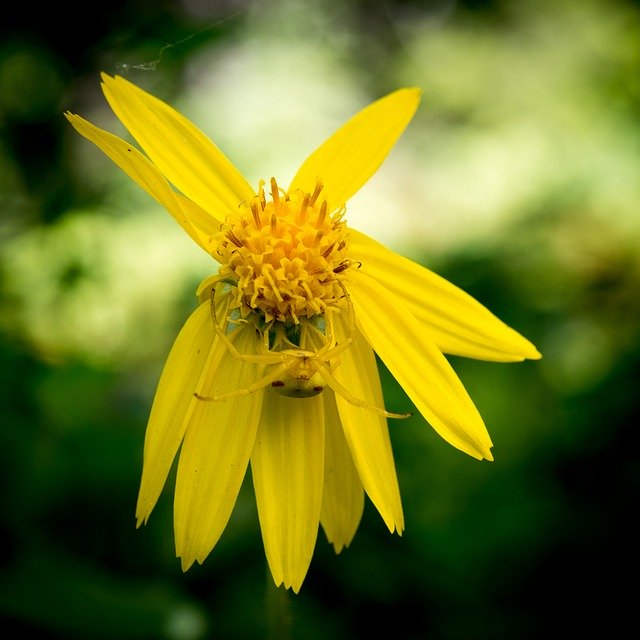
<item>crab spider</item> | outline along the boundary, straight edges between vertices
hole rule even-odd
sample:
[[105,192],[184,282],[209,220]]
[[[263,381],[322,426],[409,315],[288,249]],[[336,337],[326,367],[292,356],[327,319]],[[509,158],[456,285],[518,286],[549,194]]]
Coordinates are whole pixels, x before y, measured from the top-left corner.
[[[277,394],[295,398],[308,398],[321,394],[327,385],[339,396],[354,406],[364,408],[388,418],[408,418],[412,413],[397,413],[389,412],[353,395],[333,376],[331,361],[351,345],[356,337],[356,326],[352,304],[344,285],[339,283],[344,293],[349,315],[349,334],[343,342],[336,342],[332,317],[328,315],[320,319],[321,330],[311,321],[305,322],[304,326],[294,325],[288,328],[282,323],[272,323],[263,330],[263,352],[259,354],[242,354],[219,325],[215,307],[215,285],[211,291],[211,311],[214,328],[219,338],[234,357],[240,360],[273,367],[267,374],[257,379],[252,385],[216,396],[206,396],[195,392],[194,396],[199,400],[217,402],[240,396],[249,395],[261,389],[266,388]],[[314,349],[305,349],[292,342],[291,333],[295,333],[299,343],[311,342]],[[281,343],[289,343],[290,347],[274,350]],[[271,346],[269,338],[275,330],[275,338]],[[325,344],[316,348],[321,338]]]

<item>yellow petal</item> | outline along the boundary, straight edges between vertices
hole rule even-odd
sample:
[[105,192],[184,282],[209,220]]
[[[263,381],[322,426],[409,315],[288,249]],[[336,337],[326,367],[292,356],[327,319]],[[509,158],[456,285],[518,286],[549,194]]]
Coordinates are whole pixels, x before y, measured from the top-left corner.
[[194,227],[190,221],[181,204],[186,203],[186,197],[179,201],[167,181],[157,168],[142,154],[130,144],[114,135],[95,126],[79,116],[69,113],[64,114],[78,132],[97,146],[117,165],[150,195],[166,208],[169,212],[196,243],[209,252],[208,243],[208,237]]
[[355,309],[358,326],[367,340],[411,399],[419,411],[439,434],[453,446],[478,459],[493,459],[490,450],[492,443],[481,417],[461,382],[446,359],[433,343],[430,336],[409,311],[401,305],[396,305],[387,289],[364,273],[353,271],[350,275],[348,290]]
[[[177,471],[174,508],[174,520],[177,555],[182,558],[182,569],[187,570],[196,559],[201,564],[217,542],[229,519],[246,472],[258,425],[263,394],[261,390],[248,395],[241,395],[222,401],[204,401],[193,397]],[[199,385],[198,392],[203,395],[217,395],[246,388],[252,384],[261,373],[260,367],[234,357],[223,342],[217,339],[214,344],[212,354]],[[245,324],[228,336],[241,353],[257,354],[257,340],[254,327]]]
[[500,320],[478,301],[445,279],[412,261],[400,256],[362,233],[350,230],[350,256],[361,263],[361,271],[381,283],[390,294],[389,306],[405,305],[420,323],[424,323],[423,329],[442,352],[478,359],[507,362],[541,358],[534,345]]
[[252,197],[255,193],[241,174],[205,134],[172,107],[119,76],[113,78],[102,73],[104,94],[115,114],[138,142],[150,159],[173,185],[202,208],[220,220],[229,211],[236,211],[239,203]]
[[176,197],[189,221],[197,231],[199,235],[203,240],[205,250],[210,254],[212,253],[212,245],[213,237],[220,229],[222,220],[207,212],[194,202],[181,194],[176,193]]
[[321,523],[327,539],[334,547],[336,553],[340,553],[343,548],[348,546],[353,538],[360,522],[364,506],[364,493],[362,483],[353,462],[343,431],[334,393],[328,389],[323,392],[325,424],[325,455],[324,486],[321,513]]
[[[354,406],[336,394],[336,400],[346,439],[365,491],[379,512],[390,531],[401,534],[404,528],[404,519],[394,460],[386,418],[366,408]],[[366,401],[377,408],[384,408],[384,403],[377,365],[373,351],[360,332],[357,331],[356,339],[350,347],[340,354],[340,364],[334,371],[335,378],[356,397]],[[342,313],[338,318],[337,334],[338,342],[344,341],[348,333],[347,320]]]
[[203,304],[197,308],[187,321],[175,341],[162,372],[152,407],[145,437],[143,471],[136,512],[138,526],[146,522],[160,494],[185,431],[188,411],[193,402],[193,393],[211,350],[211,346],[215,336],[208,304]]
[[278,587],[280,583],[298,593],[310,564],[317,537],[322,499],[324,456],[324,427],[322,396],[302,399],[292,398],[265,392],[263,411],[254,449],[251,458],[251,466],[260,523],[265,551],[273,579]]
[[306,192],[312,193],[319,178],[325,187],[322,196],[328,200],[330,206],[336,207],[345,202],[375,173],[411,120],[418,106],[421,93],[417,88],[404,88],[391,93],[367,106],[354,116],[306,159],[293,180],[290,188],[300,188]]

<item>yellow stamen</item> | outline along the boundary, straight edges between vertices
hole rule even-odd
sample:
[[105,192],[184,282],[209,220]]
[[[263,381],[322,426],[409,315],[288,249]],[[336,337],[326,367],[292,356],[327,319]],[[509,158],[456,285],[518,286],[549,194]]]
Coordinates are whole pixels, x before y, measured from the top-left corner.
[[322,182],[318,181],[315,188],[310,200],[310,206],[315,206],[315,203],[323,187]]
[[233,232],[234,231],[231,231],[227,232],[226,237],[234,244],[238,247],[242,247],[243,245],[235,236]]
[[272,177],[270,182],[271,186],[271,193],[274,206],[275,207],[277,208],[279,204],[279,192],[277,184],[275,178]]
[[250,206],[250,207],[256,228],[256,229],[260,229],[262,225],[261,223],[259,210],[259,206],[256,202],[252,202]]
[[326,200],[324,201],[323,201],[320,208],[320,212],[319,212],[317,225],[320,227],[322,226],[326,217],[327,211],[327,204]]
[[311,197],[310,194],[305,194],[300,209],[296,222],[300,225],[306,221],[307,210],[309,206]]

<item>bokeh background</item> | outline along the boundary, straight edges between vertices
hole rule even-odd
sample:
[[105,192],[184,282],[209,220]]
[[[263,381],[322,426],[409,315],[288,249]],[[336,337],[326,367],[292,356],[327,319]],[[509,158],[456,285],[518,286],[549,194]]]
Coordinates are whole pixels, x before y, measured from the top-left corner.
[[[397,639],[500,640],[558,637],[626,637],[637,621],[640,350],[640,4],[629,0],[339,0],[253,2],[246,0],[115,0],[83,6],[13,4],[0,24],[0,529],[4,541],[0,575],[0,615],[6,638],[190,640],[286,637],[314,640],[364,638],[384,630]],[[349,205],[348,222],[466,289],[539,347],[543,360],[510,365],[450,358],[484,417],[495,444],[495,462],[479,462],[450,447],[419,417],[390,424],[406,519],[405,535],[390,535],[370,503],[351,547],[336,557],[321,531],[311,568],[299,596],[270,587],[250,482],[246,482],[230,524],[210,558],[183,574],[173,552],[171,478],[147,526],[136,531],[134,515],[146,422],[157,379],[174,337],[195,304],[194,288],[214,267],[163,210],[67,124],[62,112],[69,109],[118,134],[125,135],[100,93],[99,71],[122,74],[180,109],[219,144],[253,184],[274,174],[284,185],[307,154],[358,109],[399,86],[420,86],[424,93],[421,109],[383,167]],[[387,407],[400,412],[412,405],[382,366]]]

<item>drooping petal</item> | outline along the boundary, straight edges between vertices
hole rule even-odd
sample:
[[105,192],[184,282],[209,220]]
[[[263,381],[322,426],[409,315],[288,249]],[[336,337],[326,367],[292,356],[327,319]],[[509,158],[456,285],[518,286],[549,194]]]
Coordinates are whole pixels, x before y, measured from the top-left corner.
[[[366,493],[379,512],[390,531],[401,534],[404,529],[404,518],[387,422],[385,417],[365,407],[356,407],[336,393],[336,400],[346,440]],[[367,402],[373,407],[384,408],[384,403],[377,365],[373,351],[358,330],[355,340],[340,356],[340,364],[333,372],[338,381],[356,397]],[[349,319],[339,314],[337,325],[338,344],[347,338]]]
[[358,271],[353,271],[350,275],[348,290],[355,309],[358,326],[367,340],[411,399],[419,411],[439,434],[453,446],[478,459],[493,459],[490,450],[492,443],[483,421],[463,385],[440,350],[435,346],[430,336],[407,308],[397,304],[388,290],[371,277]]
[[349,546],[355,534],[361,519],[364,507],[364,493],[362,484],[345,438],[334,394],[330,389],[323,391],[325,426],[325,457],[324,484],[321,513],[321,524],[328,540],[334,547],[336,553],[340,553],[343,548]]
[[236,210],[239,203],[252,197],[255,193],[242,175],[210,139],[185,117],[164,102],[146,92],[120,76],[111,77],[102,73],[104,94],[115,114],[138,142],[150,159],[173,185],[201,207],[219,220],[223,219],[226,212]]
[[188,413],[194,401],[193,394],[208,359],[215,336],[208,305],[204,304],[198,307],[189,318],[178,335],[170,352],[159,381],[151,411],[145,436],[143,470],[136,512],[138,526],[146,522],[160,494],[185,431]]
[[393,92],[367,106],[354,116],[305,160],[292,181],[290,189],[301,188],[304,192],[313,193],[317,179],[321,180],[324,186],[322,197],[326,198],[331,206],[338,206],[348,200],[375,173],[413,117],[418,106],[421,93],[418,88],[404,88]]
[[318,396],[304,399],[291,398],[271,393],[265,393],[262,417],[251,460],[251,467],[259,517],[265,551],[271,572],[276,585],[282,584],[297,593],[301,587],[312,557],[318,531],[322,498],[325,436],[322,398]]
[[[246,395],[241,395],[220,401],[193,400],[179,460],[175,487],[174,520],[177,556],[181,557],[184,571],[195,561],[202,563],[217,542],[230,517],[246,472],[257,429],[262,403],[263,390]],[[200,395],[215,396],[249,387],[261,373],[260,367],[234,357],[222,340],[217,339],[198,388]],[[257,354],[257,339],[253,325],[244,325],[228,336],[241,353]]]
[[350,256],[361,263],[361,271],[378,281],[391,295],[390,306],[405,305],[423,326],[423,330],[442,352],[478,359],[507,362],[541,358],[534,345],[499,319],[474,298],[442,277],[392,251],[360,232],[350,230]]
[[117,165],[151,196],[164,206],[194,241],[202,247],[205,251],[209,252],[208,237],[193,225],[183,207],[188,202],[186,198],[179,199],[164,177],[151,161],[130,144],[114,135],[95,126],[79,116],[69,113],[64,114],[78,132],[97,146]]

